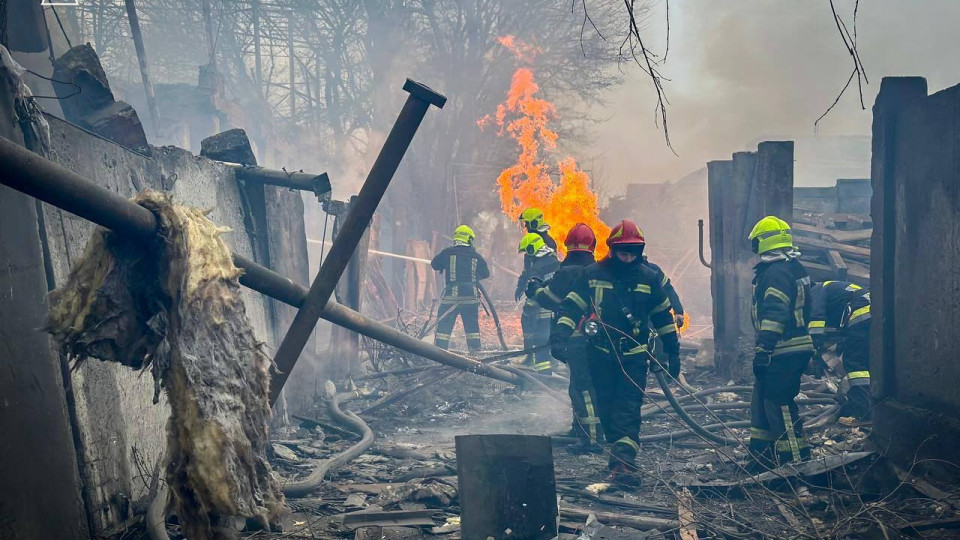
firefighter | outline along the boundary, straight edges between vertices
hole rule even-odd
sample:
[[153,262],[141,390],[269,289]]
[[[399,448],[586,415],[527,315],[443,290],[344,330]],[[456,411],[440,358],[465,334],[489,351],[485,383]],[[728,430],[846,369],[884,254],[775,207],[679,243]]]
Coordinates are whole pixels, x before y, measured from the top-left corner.
[[[562,343],[580,329],[588,336],[588,359],[594,384],[602,426],[608,442],[612,442],[609,461],[610,481],[630,485],[638,485],[635,459],[639,450],[640,414],[648,370],[648,342],[651,322],[664,341],[670,376],[677,377],[680,371],[679,343],[675,323],[669,312],[670,302],[655,271],[641,262],[645,240],[638,226],[630,220],[623,220],[614,227],[607,240],[612,255],[586,268],[572,290],[562,302],[553,338],[556,343]],[[656,361],[650,369],[663,370],[663,365]]]
[[[523,333],[524,349],[537,349],[527,353],[525,363],[536,371],[547,374],[552,373],[553,363],[549,348],[551,319],[553,315],[551,311],[540,306],[532,295],[527,295],[521,314],[521,326]],[[551,278],[560,265],[555,250],[549,247],[540,234],[532,232],[526,234],[521,240],[518,246],[518,252],[524,254],[524,269],[518,280],[516,299],[519,301],[526,292],[530,283],[537,285]]]
[[550,236],[549,231],[551,227],[546,223],[544,215],[540,209],[534,208],[528,208],[519,215],[518,220],[522,226],[526,233],[537,233],[542,237],[547,246],[556,251],[557,247],[556,241]]
[[823,349],[830,340],[837,339],[837,351],[841,356],[844,369],[846,373],[841,383],[841,391],[847,398],[841,409],[841,415],[854,417],[860,420],[868,420],[870,415],[870,375],[869,371],[870,325],[870,292],[856,284],[840,281],[826,281],[813,285],[811,292],[812,304],[811,319],[808,324],[808,330],[818,351]]
[[477,252],[474,247],[475,233],[468,225],[461,225],[454,230],[454,245],[446,248],[433,258],[431,265],[434,270],[445,273],[445,286],[438,310],[438,319],[434,342],[439,348],[448,349],[452,331],[458,316],[462,319],[468,347],[471,352],[479,352],[481,345],[478,316],[479,301],[478,290],[478,281],[489,278],[490,274],[486,261]]
[[767,216],[760,220],[747,236],[760,261],[755,267],[753,306],[753,318],[756,331],[756,345],[753,369],[755,380],[751,405],[751,427],[749,448],[752,459],[751,470],[757,471],[809,458],[810,450],[804,438],[803,426],[795,399],[799,392],[801,376],[813,356],[814,346],[806,327],[811,311],[809,276],[799,262],[800,252],[794,247],[789,225],[777,216]]
[[[602,440],[603,434],[596,406],[597,400],[588,364],[586,338],[578,328],[564,344],[551,349],[551,353],[554,358],[567,364],[570,374],[568,393],[571,399],[573,414],[571,434],[580,441],[579,449],[586,450]],[[584,223],[578,223],[568,232],[564,241],[567,254],[552,278],[540,285],[532,279],[528,287],[527,296],[535,299],[540,306],[554,312],[554,324],[559,317],[558,312],[562,301],[582,275],[585,268],[595,262],[596,237],[592,229]]]

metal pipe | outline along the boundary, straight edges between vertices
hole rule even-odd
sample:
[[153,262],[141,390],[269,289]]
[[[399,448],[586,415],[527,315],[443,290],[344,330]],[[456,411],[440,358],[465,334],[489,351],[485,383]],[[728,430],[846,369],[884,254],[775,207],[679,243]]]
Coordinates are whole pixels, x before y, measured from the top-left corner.
[[272,403],[276,400],[322,314],[327,308],[329,299],[354,253],[403,157],[431,104],[441,109],[447,99],[423,85],[408,79],[403,88],[409,95],[368,176],[356,199],[352,204],[334,243],[311,286],[306,301],[302,304],[279,346],[274,359],[278,372],[271,380],[270,397]]
[[[158,226],[155,214],[113,192],[109,191],[5,138],[0,137],[0,183],[100,225],[125,235],[148,240],[156,237]],[[368,337],[446,365],[513,384],[521,384],[520,378],[513,374],[439,348],[393,329],[334,302],[330,302],[323,315],[324,319]],[[307,289],[287,278],[244,257],[234,254],[233,263],[245,272],[238,280],[241,284],[294,307],[299,307],[307,297]]]
[[104,189],[83,177],[5,138],[0,137],[0,183],[112,230],[150,240],[156,236],[158,226],[156,218],[150,211],[109,190]]
[[276,186],[312,192],[321,200],[329,198],[331,191],[331,183],[327,173],[315,174],[300,172],[292,172],[256,166],[249,166],[241,164],[228,162],[221,162],[227,166],[235,170],[237,179],[247,181],[253,181]]
[[704,223],[703,219],[698,219],[699,241],[699,249],[698,253],[701,264],[706,267],[712,269],[711,263],[707,262],[704,255],[704,234],[703,236]]

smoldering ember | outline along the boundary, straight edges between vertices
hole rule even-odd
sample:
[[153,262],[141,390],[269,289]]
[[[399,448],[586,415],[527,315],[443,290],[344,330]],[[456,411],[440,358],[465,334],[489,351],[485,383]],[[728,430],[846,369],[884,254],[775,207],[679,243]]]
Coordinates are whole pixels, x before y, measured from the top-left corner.
[[960,3],[953,0],[820,0],[809,2],[406,0],[33,0],[0,2],[0,539],[208,540],[329,539],[547,540],[764,538],[883,539],[960,537],[960,68],[954,57]]

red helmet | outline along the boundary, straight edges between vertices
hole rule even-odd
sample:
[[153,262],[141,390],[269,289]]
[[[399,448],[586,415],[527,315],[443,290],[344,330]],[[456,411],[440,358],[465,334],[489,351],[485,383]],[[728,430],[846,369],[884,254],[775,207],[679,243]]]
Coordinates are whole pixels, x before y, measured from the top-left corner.
[[577,251],[593,253],[596,247],[596,236],[590,227],[583,223],[577,223],[569,231],[564,241],[565,246],[569,252],[573,252]]
[[641,250],[645,243],[645,241],[642,230],[631,220],[623,220],[613,227],[609,236],[606,241],[611,250],[618,249],[616,247],[639,246]]

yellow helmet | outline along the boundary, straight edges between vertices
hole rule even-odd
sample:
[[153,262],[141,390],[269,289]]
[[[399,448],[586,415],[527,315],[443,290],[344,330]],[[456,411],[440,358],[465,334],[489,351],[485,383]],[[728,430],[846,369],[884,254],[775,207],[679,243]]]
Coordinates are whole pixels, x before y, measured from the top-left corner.
[[521,240],[518,247],[518,253],[525,253],[531,255],[535,254],[546,245],[540,234],[534,233],[531,232],[525,235]]
[[534,208],[528,208],[521,213],[518,219],[526,225],[528,231],[538,231],[545,223],[544,214],[540,209]]
[[789,248],[793,247],[793,242],[789,224],[785,221],[775,216],[766,216],[756,223],[747,238],[751,240],[754,253],[761,254],[780,248]]
[[476,237],[476,235],[473,230],[469,226],[465,225],[460,225],[454,230],[453,238],[455,242],[460,242],[464,243],[468,245],[472,245],[473,241]]

